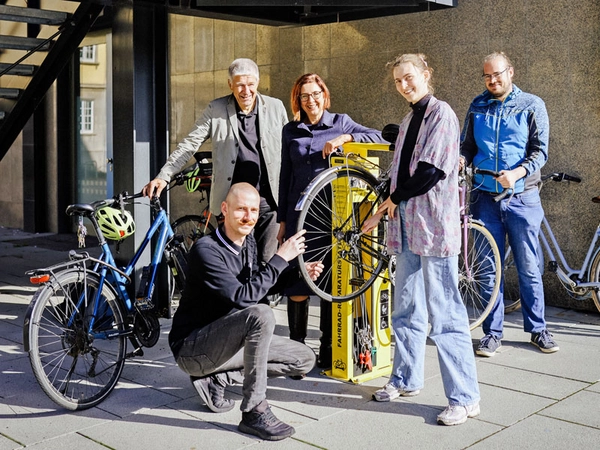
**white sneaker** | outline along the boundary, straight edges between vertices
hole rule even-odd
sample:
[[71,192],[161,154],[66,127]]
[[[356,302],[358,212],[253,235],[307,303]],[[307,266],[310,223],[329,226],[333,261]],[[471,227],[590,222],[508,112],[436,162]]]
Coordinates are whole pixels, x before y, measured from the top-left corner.
[[420,390],[409,391],[399,388],[391,382],[389,382],[382,388],[378,390],[372,395],[373,399],[379,402],[388,402],[397,398],[401,396],[408,397],[412,397],[418,395],[420,392]]
[[438,424],[442,424],[448,426],[461,424],[467,421],[467,418],[472,418],[477,416],[480,414],[480,410],[479,403],[473,405],[461,406],[451,405],[447,406],[445,410],[437,416],[437,420]]

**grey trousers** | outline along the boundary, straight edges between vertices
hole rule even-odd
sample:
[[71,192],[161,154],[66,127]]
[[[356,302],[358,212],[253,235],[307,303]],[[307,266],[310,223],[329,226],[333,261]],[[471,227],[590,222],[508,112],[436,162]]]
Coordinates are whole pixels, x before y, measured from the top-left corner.
[[225,316],[206,326],[191,333],[185,340],[176,360],[178,366],[190,376],[201,377],[223,372],[230,382],[242,382],[243,399],[240,408],[242,412],[248,412],[266,399],[267,377],[294,376],[307,374],[315,366],[315,355],[312,349],[303,344],[291,340],[285,337],[274,335],[275,321],[273,310],[266,304],[257,304]]

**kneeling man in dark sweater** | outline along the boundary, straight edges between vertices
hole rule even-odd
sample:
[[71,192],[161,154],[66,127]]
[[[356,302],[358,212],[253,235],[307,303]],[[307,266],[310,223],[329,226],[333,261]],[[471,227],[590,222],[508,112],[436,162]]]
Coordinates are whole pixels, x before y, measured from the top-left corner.
[[[252,231],[259,215],[260,195],[254,187],[246,183],[233,184],[221,208],[225,220],[215,231],[196,242],[189,252],[187,284],[172,322],[169,343],[179,367],[190,376],[193,384],[206,405],[214,412],[225,412],[234,408],[234,401],[224,397],[225,386],[238,382],[243,384],[242,417],[238,430],[269,440],[280,440],[293,435],[295,430],[274,416],[266,399],[267,378],[278,376],[302,377],[315,366],[315,353],[305,345],[274,334],[275,318],[266,298],[267,294],[276,292],[299,279],[298,269],[288,270],[288,262],[304,252],[306,246],[303,230],[285,241],[267,264],[258,264],[256,246]],[[314,280],[321,274],[324,265],[318,263],[307,263],[308,272]]]

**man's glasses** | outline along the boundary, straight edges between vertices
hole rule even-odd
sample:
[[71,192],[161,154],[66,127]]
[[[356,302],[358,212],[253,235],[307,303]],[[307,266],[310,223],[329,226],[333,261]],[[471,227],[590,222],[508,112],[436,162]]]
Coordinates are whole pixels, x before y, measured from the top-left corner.
[[499,79],[510,67],[511,66],[507,66],[504,70],[490,74],[483,74],[482,77],[487,82],[491,81],[493,79]]
[[299,95],[300,99],[302,102],[306,102],[311,97],[315,100],[319,100],[322,96],[323,91],[315,91],[311,93],[304,93]]

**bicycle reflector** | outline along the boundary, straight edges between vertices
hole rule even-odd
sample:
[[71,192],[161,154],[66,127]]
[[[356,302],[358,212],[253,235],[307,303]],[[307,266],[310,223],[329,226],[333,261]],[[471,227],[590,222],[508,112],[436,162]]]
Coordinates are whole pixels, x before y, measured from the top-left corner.
[[30,282],[33,284],[41,284],[49,281],[50,279],[50,274],[37,274],[30,277]]
[[135,232],[135,224],[133,218],[129,212],[125,210],[123,213],[118,209],[109,206],[98,209],[95,214],[104,237],[111,240],[119,241],[131,235]]

